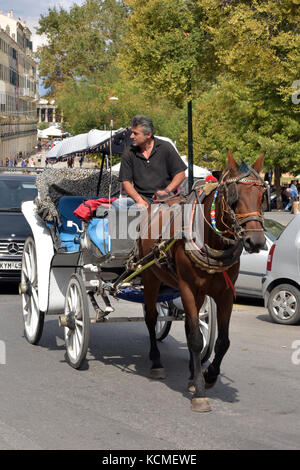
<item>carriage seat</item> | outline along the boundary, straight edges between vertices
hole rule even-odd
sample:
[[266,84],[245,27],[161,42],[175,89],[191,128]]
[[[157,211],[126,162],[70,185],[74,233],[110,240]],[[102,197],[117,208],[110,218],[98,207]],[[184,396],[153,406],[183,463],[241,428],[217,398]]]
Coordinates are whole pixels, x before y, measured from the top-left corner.
[[68,252],[78,252],[80,247],[77,231],[75,226],[69,227],[67,225],[68,220],[71,220],[76,223],[81,230],[82,225],[82,221],[73,214],[74,210],[84,201],[88,199],[98,199],[99,196],[92,198],[89,196],[62,196],[59,201],[57,208],[61,218],[61,224],[58,228],[59,235],[61,242],[62,246],[67,249]]
[[139,232],[138,228],[139,224],[139,211],[130,214],[127,210],[117,210],[113,207],[109,208],[102,207],[97,213],[98,217],[91,220],[88,227],[87,234],[91,240],[101,253],[103,255],[111,254],[115,259],[115,265],[123,266],[126,259],[133,249],[135,242],[139,236]]

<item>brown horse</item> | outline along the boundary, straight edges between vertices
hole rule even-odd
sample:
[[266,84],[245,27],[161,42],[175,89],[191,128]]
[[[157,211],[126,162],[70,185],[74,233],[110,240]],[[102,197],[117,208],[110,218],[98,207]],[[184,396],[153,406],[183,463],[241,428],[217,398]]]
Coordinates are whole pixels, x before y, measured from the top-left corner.
[[[155,327],[157,319],[156,300],[161,285],[167,285],[179,289],[185,312],[185,327],[188,347],[190,354],[190,375],[189,390],[194,392],[192,399],[192,410],[202,412],[211,410],[209,402],[205,395],[205,389],[214,385],[220,372],[221,362],[230,345],[228,333],[235,292],[234,285],[239,273],[239,258],[243,247],[250,253],[257,252],[265,246],[265,241],[261,208],[265,185],[259,175],[263,165],[264,154],[250,167],[244,163],[239,166],[228,150],[228,167],[219,184],[211,185],[211,192],[207,195],[197,187],[180,206],[188,207],[186,224],[190,227],[182,238],[175,241],[163,265],[156,264],[142,273],[144,285],[144,294],[146,309],[145,321],[150,335],[150,360],[152,361],[151,378],[165,378],[165,373],[161,362],[155,334]],[[199,326],[198,313],[206,295],[212,297],[217,305],[218,336],[215,345],[215,357],[206,370],[202,370],[201,361],[201,353],[203,346],[203,339]],[[140,257],[146,256],[158,241],[151,237],[140,241]],[[199,231],[199,218],[202,218],[203,242],[199,244],[193,230]],[[175,235],[174,230],[175,218],[171,220],[171,237]],[[148,230],[155,222],[155,218],[149,218]],[[176,199],[166,202],[170,205],[180,201]]]

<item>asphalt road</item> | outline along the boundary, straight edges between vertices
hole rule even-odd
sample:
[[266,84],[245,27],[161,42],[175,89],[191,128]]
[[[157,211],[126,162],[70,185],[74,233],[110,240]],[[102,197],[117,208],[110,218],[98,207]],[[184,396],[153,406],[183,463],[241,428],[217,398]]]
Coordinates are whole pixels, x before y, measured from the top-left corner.
[[[261,301],[251,306],[244,302],[234,305],[231,326],[231,347],[223,362],[222,373],[214,388],[207,392],[213,411],[206,414],[193,413],[190,408],[190,395],[187,391],[188,355],[182,322],[173,323],[169,337],[159,346],[168,378],[158,382],[149,379],[148,338],[144,323],[118,323],[91,326],[90,346],[85,367],[80,372],[73,369],[65,362],[63,332],[58,326],[57,317],[47,317],[40,345],[34,346],[27,343],[23,335],[23,323],[20,302],[16,290],[3,285],[0,290],[0,346],[5,364],[0,364],[0,449],[69,449],[134,450],[231,449],[299,449],[300,422],[299,395],[300,364],[293,363],[292,358],[300,358],[292,347],[294,340],[300,340],[300,326],[284,326],[271,323]],[[132,315],[140,314],[140,306],[119,301],[117,314]],[[6,361],[3,355],[5,347]]]

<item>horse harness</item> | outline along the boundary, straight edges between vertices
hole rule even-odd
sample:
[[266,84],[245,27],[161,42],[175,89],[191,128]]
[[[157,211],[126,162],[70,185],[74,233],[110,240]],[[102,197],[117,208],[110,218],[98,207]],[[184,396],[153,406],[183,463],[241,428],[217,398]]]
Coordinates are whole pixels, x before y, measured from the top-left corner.
[[[235,213],[232,207],[238,200],[237,184],[244,184],[259,187],[261,192],[261,201],[267,186],[255,170],[251,167],[247,173],[236,177],[226,178],[230,170],[224,173],[220,183],[207,183],[203,185],[195,185],[191,193],[187,196],[180,197],[179,205],[189,204],[189,212],[186,218],[190,221],[188,227],[183,225],[182,232],[185,243],[185,251],[193,263],[199,268],[211,274],[218,273],[223,273],[227,286],[233,287],[227,273],[228,269],[238,262],[243,249],[243,237],[245,232],[252,231],[264,231],[263,224],[263,216],[261,212],[255,211],[248,213]],[[179,239],[175,235],[171,238],[163,241],[161,237],[155,242],[152,251],[139,260],[137,244],[126,265],[126,270],[114,284],[115,290],[119,285],[127,282],[153,265],[157,265],[161,268],[166,269],[176,277],[176,272],[171,253],[171,248]],[[227,237],[205,218],[203,208],[203,203],[206,197],[215,191],[215,200],[218,194],[222,196],[223,209],[231,216],[232,224],[225,232],[229,232],[233,238]],[[208,225],[220,238],[227,248],[220,250],[212,249],[206,244],[199,245],[193,234],[195,223],[200,214]],[[259,221],[263,226],[259,229],[248,229],[242,226],[250,221]],[[170,202],[179,196],[171,196],[156,202],[163,203]],[[153,217],[149,217],[146,227],[151,223]],[[173,214],[170,219],[169,224],[175,219]],[[252,172],[257,179],[251,178]]]
[[[229,214],[232,222],[224,233],[217,229],[215,221],[215,205],[211,210],[211,222],[206,219],[203,211],[202,204],[207,195],[207,191],[203,191],[203,187],[196,186],[190,196],[190,202],[193,208],[190,226],[188,243],[185,250],[189,257],[197,267],[211,274],[219,272],[224,272],[237,263],[242,252],[243,248],[243,237],[246,232],[251,231],[264,231],[263,224],[263,216],[261,212],[257,211],[246,213],[235,213],[232,208],[238,199],[238,195],[237,184],[246,184],[252,186],[259,186],[261,193],[261,201],[267,188],[266,184],[254,169],[250,168],[245,174],[230,178],[226,178],[230,170],[226,171],[221,180],[221,184],[214,184],[213,190],[215,191],[214,202],[218,194],[222,195],[222,200],[223,210]],[[220,250],[216,250],[211,248],[206,244],[199,246],[193,238],[193,229],[195,221],[197,217],[197,210],[201,212],[202,217],[211,229],[216,233],[227,248]],[[248,229],[243,226],[250,221],[259,221],[263,227],[258,229]],[[227,232],[234,238],[230,238],[225,236]],[[256,178],[251,177],[252,172]]]

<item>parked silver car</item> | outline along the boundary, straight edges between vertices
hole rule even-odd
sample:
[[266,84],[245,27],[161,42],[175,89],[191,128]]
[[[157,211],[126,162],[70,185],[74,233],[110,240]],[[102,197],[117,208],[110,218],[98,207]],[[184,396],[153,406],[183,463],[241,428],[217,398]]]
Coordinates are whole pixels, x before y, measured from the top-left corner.
[[268,258],[266,275],[263,278],[262,285],[265,304],[271,317],[274,322],[282,324],[295,324],[300,323],[300,213],[298,213],[290,222],[272,246]]
[[236,292],[238,296],[242,296],[259,298],[263,299],[262,284],[262,278],[266,273],[267,260],[269,251],[273,243],[278,237],[284,229],[286,227],[272,219],[264,219],[266,242],[266,249],[256,253],[250,254],[244,250],[243,251],[240,260],[240,272],[235,285]]

